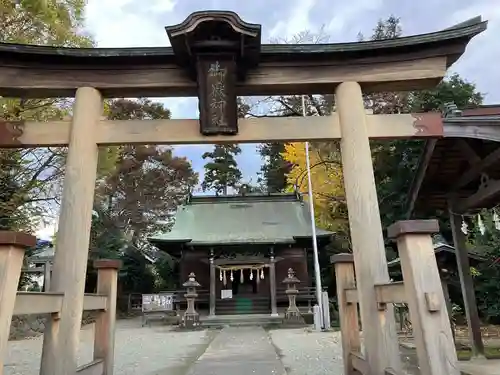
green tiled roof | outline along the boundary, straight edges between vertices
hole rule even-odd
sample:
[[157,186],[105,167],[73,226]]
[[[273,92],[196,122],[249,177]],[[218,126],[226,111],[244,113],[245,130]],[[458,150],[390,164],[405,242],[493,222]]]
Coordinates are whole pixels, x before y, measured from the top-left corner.
[[[289,243],[294,243],[297,238],[312,238],[311,230],[310,213],[308,204],[301,201],[296,194],[272,194],[270,195],[223,196],[216,197],[210,196],[192,197],[189,203],[179,208],[176,214],[176,220],[170,232],[156,234],[148,239],[153,243],[187,243],[195,245],[239,244],[252,243],[256,244]],[[317,237],[329,237],[334,233],[317,228]]]

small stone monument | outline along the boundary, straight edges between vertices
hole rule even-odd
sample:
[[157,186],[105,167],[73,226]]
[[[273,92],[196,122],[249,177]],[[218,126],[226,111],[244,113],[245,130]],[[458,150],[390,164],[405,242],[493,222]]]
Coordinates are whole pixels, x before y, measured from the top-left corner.
[[195,280],[195,275],[192,271],[189,275],[188,279],[183,285],[187,290],[185,295],[184,295],[187,301],[187,309],[185,313],[184,312],[183,323],[184,327],[192,328],[199,325],[199,314],[195,310],[195,300],[198,295],[196,292],[196,288],[202,286]]
[[287,288],[285,292],[287,294],[289,301],[289,305],[286,311],[285,316],[285,321],[289,322],[300,323],[304,323],[302,316],[296,304],[296,297],[299,292],[297,289],[297,284],[301,282],[295,275],[294,269],[289,268],[287,277],[281,282],[286,284]]

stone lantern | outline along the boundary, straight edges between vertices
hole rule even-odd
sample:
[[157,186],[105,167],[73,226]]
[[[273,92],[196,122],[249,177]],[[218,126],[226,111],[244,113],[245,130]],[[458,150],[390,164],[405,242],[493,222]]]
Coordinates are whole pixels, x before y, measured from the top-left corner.
[[286,284],[287,288],[285,292],[287,294],[289,301],[289,305],[286,311],[285,315],[285,319],[289,321],[293,321],[302,323],[303,319],[301,314],[296,304],[296,297],[299,292],[297,289],[297,284],[301,282],[295,275],[294,269],[289,268],[287,277],[281,282]]
[[186,289],[186,294],[184,295],[187,301],[187,309],[184,315],[183,322],[185,327],[191,328],[199,324],[199,314],[195,310],[195,300],[198,295],[195,288],[202,286],[195,280],[195,275],[192,271],[189,275],[188,279],[183,285]]

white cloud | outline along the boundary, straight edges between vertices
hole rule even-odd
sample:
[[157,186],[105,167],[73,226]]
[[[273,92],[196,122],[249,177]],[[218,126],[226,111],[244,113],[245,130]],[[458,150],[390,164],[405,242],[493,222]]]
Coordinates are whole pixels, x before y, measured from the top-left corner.
[[500,82],[500,73],[497,67],[496,62],[500,60],[500,45],[497,38],[500,34],[500,7],[497,0],[477,0],[466,7],[451,13],[448,24],[452,25],[478,15],[482,15],[484,19],[488,21],[488,26],[487,30],[473,39],[469,45],[463,57],[453,66],[451,70],[458,73],[465,78],[475,83],[480,91],[486,94],[485,103],[496,104],[500,102],[500,91],[498,87],[498,82]]
[[328,33],[332,35],[339,35],[343,43],[346,40],[342,38],[341,32],[351,23],[358,23],[362,18],[357,17],[361,14],[367,11],[374,11],[380,8],[383,4],[383,0],[360,0],[356,1],[337,2],[334,7],[332,7],[333,12],[332,17],[326,26]]
[[280,21],[271,29],[270,34],[271,38],[290,36],[296,35],[299,32],[312,29],[309,16],[310,12],[316,4],[316,0],[295,0],[290,8],[288,8],[289,12],[288,16],[285,21]]
[[[165,46],[169,45],[169,41],[163,25],[158,21],[145,16],[148,12],[155,13],[163,13],[167,15],[173,11],[176,2],[169,0],[150,0],[143,2],[139,2],[132,0],[89,0],[86,9],[86,28],[94,35],[99,47],[133,47],[156,46]],[[140,9],[141,11],[132,11],[133,8]],[[169,21],[168,16],[165,22]]]

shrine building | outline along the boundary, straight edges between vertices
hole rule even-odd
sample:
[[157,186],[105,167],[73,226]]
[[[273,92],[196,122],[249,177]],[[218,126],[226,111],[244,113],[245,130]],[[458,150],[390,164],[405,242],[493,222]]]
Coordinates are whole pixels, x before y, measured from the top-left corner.
[[[251,194],[215,196],[191,196],[183,206],[179,207],[175,217],[175,222],[171,231],[158,234],[148,239],[151,243],[180,261],[179,282],[181,286],[191,272],[195,273],[196,279],[201,285],[198,300],[198,309],[203,312],[208,310],[209,315],[238,314],[248,314],[253,313],[277,315],[287,304],[285,286],[281,283],[287,276],[288,269],[292,268],[301,282],[299,288],[298,304],[304,308],[315,301],[313,283],[313,272],[308,269],[308,258],[312,259],[312,232],[309,206],[298,193],[279,193],[275,194]],[[319,251],[331,241],[333,233],[317,228],[316,233]]]

